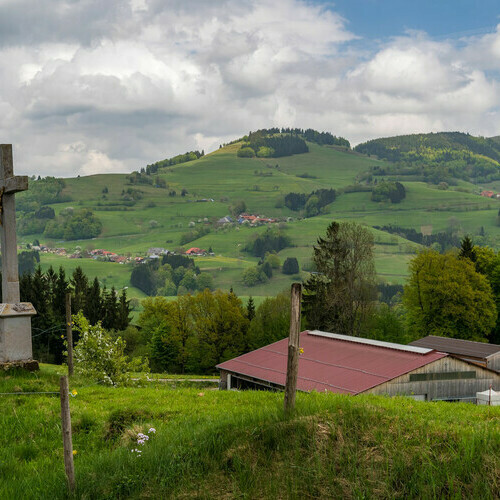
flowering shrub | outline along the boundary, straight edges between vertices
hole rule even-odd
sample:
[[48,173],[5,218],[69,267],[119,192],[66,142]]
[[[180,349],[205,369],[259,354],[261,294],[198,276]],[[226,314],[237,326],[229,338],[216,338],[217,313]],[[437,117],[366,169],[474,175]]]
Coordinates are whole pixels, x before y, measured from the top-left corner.
[[145,372],[147,368],[147,362],[140,359],[135,359],[130,362],[124,353],[126,342],[119,337],[114,340],[107,331],[102,328],[100,322],[92,326],[80,311],[74,318],[75,327],[80,333],[80,338],[74,348],[74,354],[75,370],[86,377],[94,380],[99,383],[115,386],[131,382],[130,372]]

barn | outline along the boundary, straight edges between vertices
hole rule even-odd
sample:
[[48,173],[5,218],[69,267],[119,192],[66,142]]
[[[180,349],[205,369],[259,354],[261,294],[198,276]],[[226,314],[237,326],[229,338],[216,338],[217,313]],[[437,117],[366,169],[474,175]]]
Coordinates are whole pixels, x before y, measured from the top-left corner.
[[[478,365],[430,348],[404,345],[336,334],[314,330],[301,332],[300,337],[300,346],[302,350],[299,361],[297,389],[301,391],[333,392],[354,395],[366,393],[409,396],[419,400],[475,401],[476,393],[491,388],[500,390],[500,374]],[[248,389],[283,390],[285,385],[288,347],[288,338],[219,364],[221,389]]]
[[500,345],[444,337],[436,336],[427,336],[410,343],[410,345],[438,350],[447,353],[464,360],[473,362],[490,369],[500,372]]

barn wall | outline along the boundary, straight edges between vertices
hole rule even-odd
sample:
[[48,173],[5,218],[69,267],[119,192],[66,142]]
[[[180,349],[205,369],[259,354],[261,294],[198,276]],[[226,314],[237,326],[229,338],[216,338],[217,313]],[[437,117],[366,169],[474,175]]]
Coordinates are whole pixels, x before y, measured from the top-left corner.
[[500,371],[500,352],[498,353],[497,353],[492,356],[487,360],[488,368],[498,371]]
[[[451,357],[445,357],[427,365],[369,390],[365,393],[396,395],[414,395],[418,396],[425,395],[425,400],[475,398],[476,392],[484,391],[492,385],[494,390],[500,390],[500,374],[495,374],[476,365]],[[411,375],[418,374],[449,373],[452,372],[475,372],[475,378],[456,378],[445,380],[432,380],[418,381],[410,380]]]
[[225,370],[220,370],[219,388],[220,390],[224,390],[228,389],[227,385],[228,379],[228,372],[224,371]]

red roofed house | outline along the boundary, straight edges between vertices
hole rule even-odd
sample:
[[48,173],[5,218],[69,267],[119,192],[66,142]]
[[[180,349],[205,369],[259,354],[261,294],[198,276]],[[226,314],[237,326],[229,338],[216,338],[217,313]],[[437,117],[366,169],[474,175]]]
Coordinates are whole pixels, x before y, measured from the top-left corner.
[[495,194],[493,191],[485,190],[486,191],[482,191],[480,195],[484,197],[492,198]]
[[192,247],[185,252],[186,255],[202,255],[206,254],[206,251],[196,247]]
[[[384,342],[317,331],[305,331],[300,334],[300,347],[304,350],[300,356],[297,388],[301,391],[333,392],[354,395],[366,393],[410,396],[420,400],[464,400],[475,401],[476,393],[488,389],[491,384],[494,390],[500,389],[500,374],[488,369],[432,349]],[[217,365],[220,372],[220,388],[284,390],[286,375],[288,343],[287,338]]]

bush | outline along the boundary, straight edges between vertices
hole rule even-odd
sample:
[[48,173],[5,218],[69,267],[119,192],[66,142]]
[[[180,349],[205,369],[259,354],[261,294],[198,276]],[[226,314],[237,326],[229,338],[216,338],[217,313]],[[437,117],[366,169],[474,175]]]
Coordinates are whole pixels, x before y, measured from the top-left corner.
[[260,157],[266,157],[264,158],[272,157],[275,153],[274,149],[269,147],[263,146],[261,146],[257,152],[257,156]]
[[260,283],[263,283],[267,281],[267,276],[262,270],[257,267],[250,267],[245,270],[242,277],[243,281],[246,286],[251,287],[256,285]]
[[389,201],[392,203],[398,203],[402,201],[406,196],[406,192],[404,186],[399,182],[380,182],[377,186],[373,188],[371,200],[376,202],[383,201]]
[[99,321],[94,327],[87,320],[80,311],[74,318],[75,325],[80,337],[74,349],[75,368],[76,372],[98,383],[115,386],[131,382],[131,372],[146,372],[147,362],[138,358],[129,363],[125,354],[126,342],[119,337],[113,339],[109,333],[103,329]]
[[282,270],[283,274],[291,275],[300,273],[299,272],[299,265],[297,259],[294,257],[288,257],[284,262]]
[[240,149],[239,149],[236,156],[246,158],[251,158],[255,156],[255,152],[252,148],[248,147],[244,147]]

